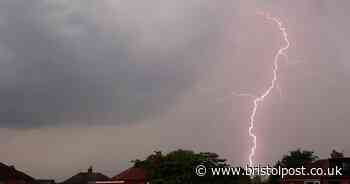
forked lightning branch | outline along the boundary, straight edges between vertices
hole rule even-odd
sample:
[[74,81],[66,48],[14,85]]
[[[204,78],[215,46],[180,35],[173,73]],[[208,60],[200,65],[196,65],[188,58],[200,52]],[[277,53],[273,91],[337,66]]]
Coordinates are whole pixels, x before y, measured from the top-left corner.
[[260,96],[256,96],[249,94],[240,94],[232,93],[238,96],[247,96],[252,97],[254,98],[253,102],[253,106],[252,110],[250,114],[249,123],[249,127],[248,131],[249,135],[252,139],[252,144],[253,142],[248,158],[249,162],[249,166],[253,166],[254,165],[253,160],[255,155],[257,144],[257,137],[254,133],[253,131],[255,124],[257,111],[259,107],[264,101],[267,96],[270,95],[272,90],[276,87],[276,83],[278,79],[279,60],[280,56],[287,56],[286,53],[290,45],[290,43],[288,39],[288,36],[287,31],[283,24],[278,18],[270,16],[270,14],[266,13],[259,12],[258,14],[263,16],[269,21],[271,21],[276,24],[278,28],[282,35],[285,45],[279,48],[275,55],[274,54],[273,65],[273,77],[268,87]]

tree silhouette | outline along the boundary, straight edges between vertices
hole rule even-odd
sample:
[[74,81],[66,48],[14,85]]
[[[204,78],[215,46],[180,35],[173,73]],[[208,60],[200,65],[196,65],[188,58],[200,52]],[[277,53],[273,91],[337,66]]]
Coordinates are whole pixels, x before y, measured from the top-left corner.
[[[314,152],[314,151],[305,150],[297,149],[298,150],[290,151],[289,154],[283,156],[282,159],[277,161],[274,167],[297,168],[301,168],[300,167],[304,166],[313,162],[319,158]],[[279,184],[280,182],[280,176],[272,175],[269,178],[268,182],[271,184]]]
[[152,184],[164,184],[162,183],[171,184],[225,184],[236,184],[240,183],[245,184],[250,184],[250,178],[247,176],[211,176],[209,170],[207,176],[200,177],[195,174],[195,167],[200,164],[206,166],[208,170],[212,167],[226,167],[230,166],[226,163],[226,159],[220,158],[218,154],[209,152],[201,153],[196,153],[192,151],[188,150],[176,150],[165,155],[158,151],[151,155],[146,159],[142,161],[138,160],[134,161],[136,167],[141,167],[147,170],[149,173]]
[[281,161],[280,160],[280,164],[282,167],[291,168],[297,168],[311,163],[320,157],[316,156],[318,155],[315,155],[314,151],[311,151],[298,149],[297,150],[291,151],[288,155],[284,155]]

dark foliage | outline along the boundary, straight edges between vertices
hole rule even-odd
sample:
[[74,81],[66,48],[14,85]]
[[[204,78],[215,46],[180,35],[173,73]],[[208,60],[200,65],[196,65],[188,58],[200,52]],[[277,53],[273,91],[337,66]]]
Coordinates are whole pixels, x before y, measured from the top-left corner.
[[[314,151],[305,150],[297,149],[298,150],[290,151],[288,155],[284,155],[281,161],[277,161],[277,162],[274,167],[279,167],[279,166],[287,168],[298,168],[304,166],[313,162],[319,158],[317,155],[315,155]],[[280,182],[280,176],[277,176],[273,175],[275,176],[270,176],[269,179],[268,183],[273,184],[279,184]]]
[[221,158],[215,153],[206,152],[204,153],[196,153],[192,151],[186,150],[178,150],[169,153],[165,155],[158,151],[148,157],[146,160],[142,161],[138,160],[134,161],[136,167],[142,167],[146,169],[149,173],[151,180],[152,184],[209,184],[249,184],[251,179],[247,176],[211,176],[208,171],[208,175],[200,177],[195,174],[195,167],[200,164],[204,165],[208,168],[217,167],[226,167],[230,166],[226,162],[226,160]]

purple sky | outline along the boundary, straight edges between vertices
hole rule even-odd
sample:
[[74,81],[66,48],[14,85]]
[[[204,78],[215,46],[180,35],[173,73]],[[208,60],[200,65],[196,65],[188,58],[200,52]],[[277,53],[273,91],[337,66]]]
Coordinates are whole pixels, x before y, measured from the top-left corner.
[[170,151],[178,148],[215,152],[228,159],[231,164],[246,164],[251,142],[247,132],[252,102],[249,98],[232,96],[232,92],[245,92],[259,95],[267,88],[272,77],[273,56],[284,42],[276,25],[257,15],[256,11],[266,11],[280,18],[287,28],[291,45],[288,51],[288,60],[281,57],[278,84],[282,91],[274,90],[257,112],[255,132],[258,137],[257,154],[255,158],[258,163],[273,163],[288,151],[299,148],[312,149],[322,157],[327,157],[333,148],[350,155],[350,146],[348,141],[350,98],[350,64],[348,58],[350,26],[348,22],[350,2],[345,0],[335,2],[323,0],[295,1],[278,0],[254,1],[168,0],[128,1],[102,0],[49,1],[1,0],[0,5],[0,143],[0,162],[13,165],[37,178],[51,178],[62,180],[93,165],[96,170],[111,176],[130,166],[130,160],[141,159],[156,150]]

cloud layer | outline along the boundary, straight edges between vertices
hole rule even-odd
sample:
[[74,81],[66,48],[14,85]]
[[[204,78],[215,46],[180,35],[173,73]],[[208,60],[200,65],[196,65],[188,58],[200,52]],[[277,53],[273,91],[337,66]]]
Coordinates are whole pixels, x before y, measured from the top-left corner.
[[[208,36],[217,30],[207,7],[197,7],[204,3],[165,2],[150,2],[146,3],[105,1],[101,2],[91,1],[62,1],[58,2],[46,1],[38,1],[34,3],[23,1],[13,2],[4,0],[1,4],[1,39],[0,43],[1,65],[1,93],[0,97],[1,127],[28,128],[42,126],[54,126],[63,122],[82,121],[89,123],[112,123],[116,124],[131,123],[166,110],[183,91],[189,88],[195,76],[195,66],[208,63],[202,53],[208,51],[211,47]],[[183,11],[180,16],[179,11]]]

